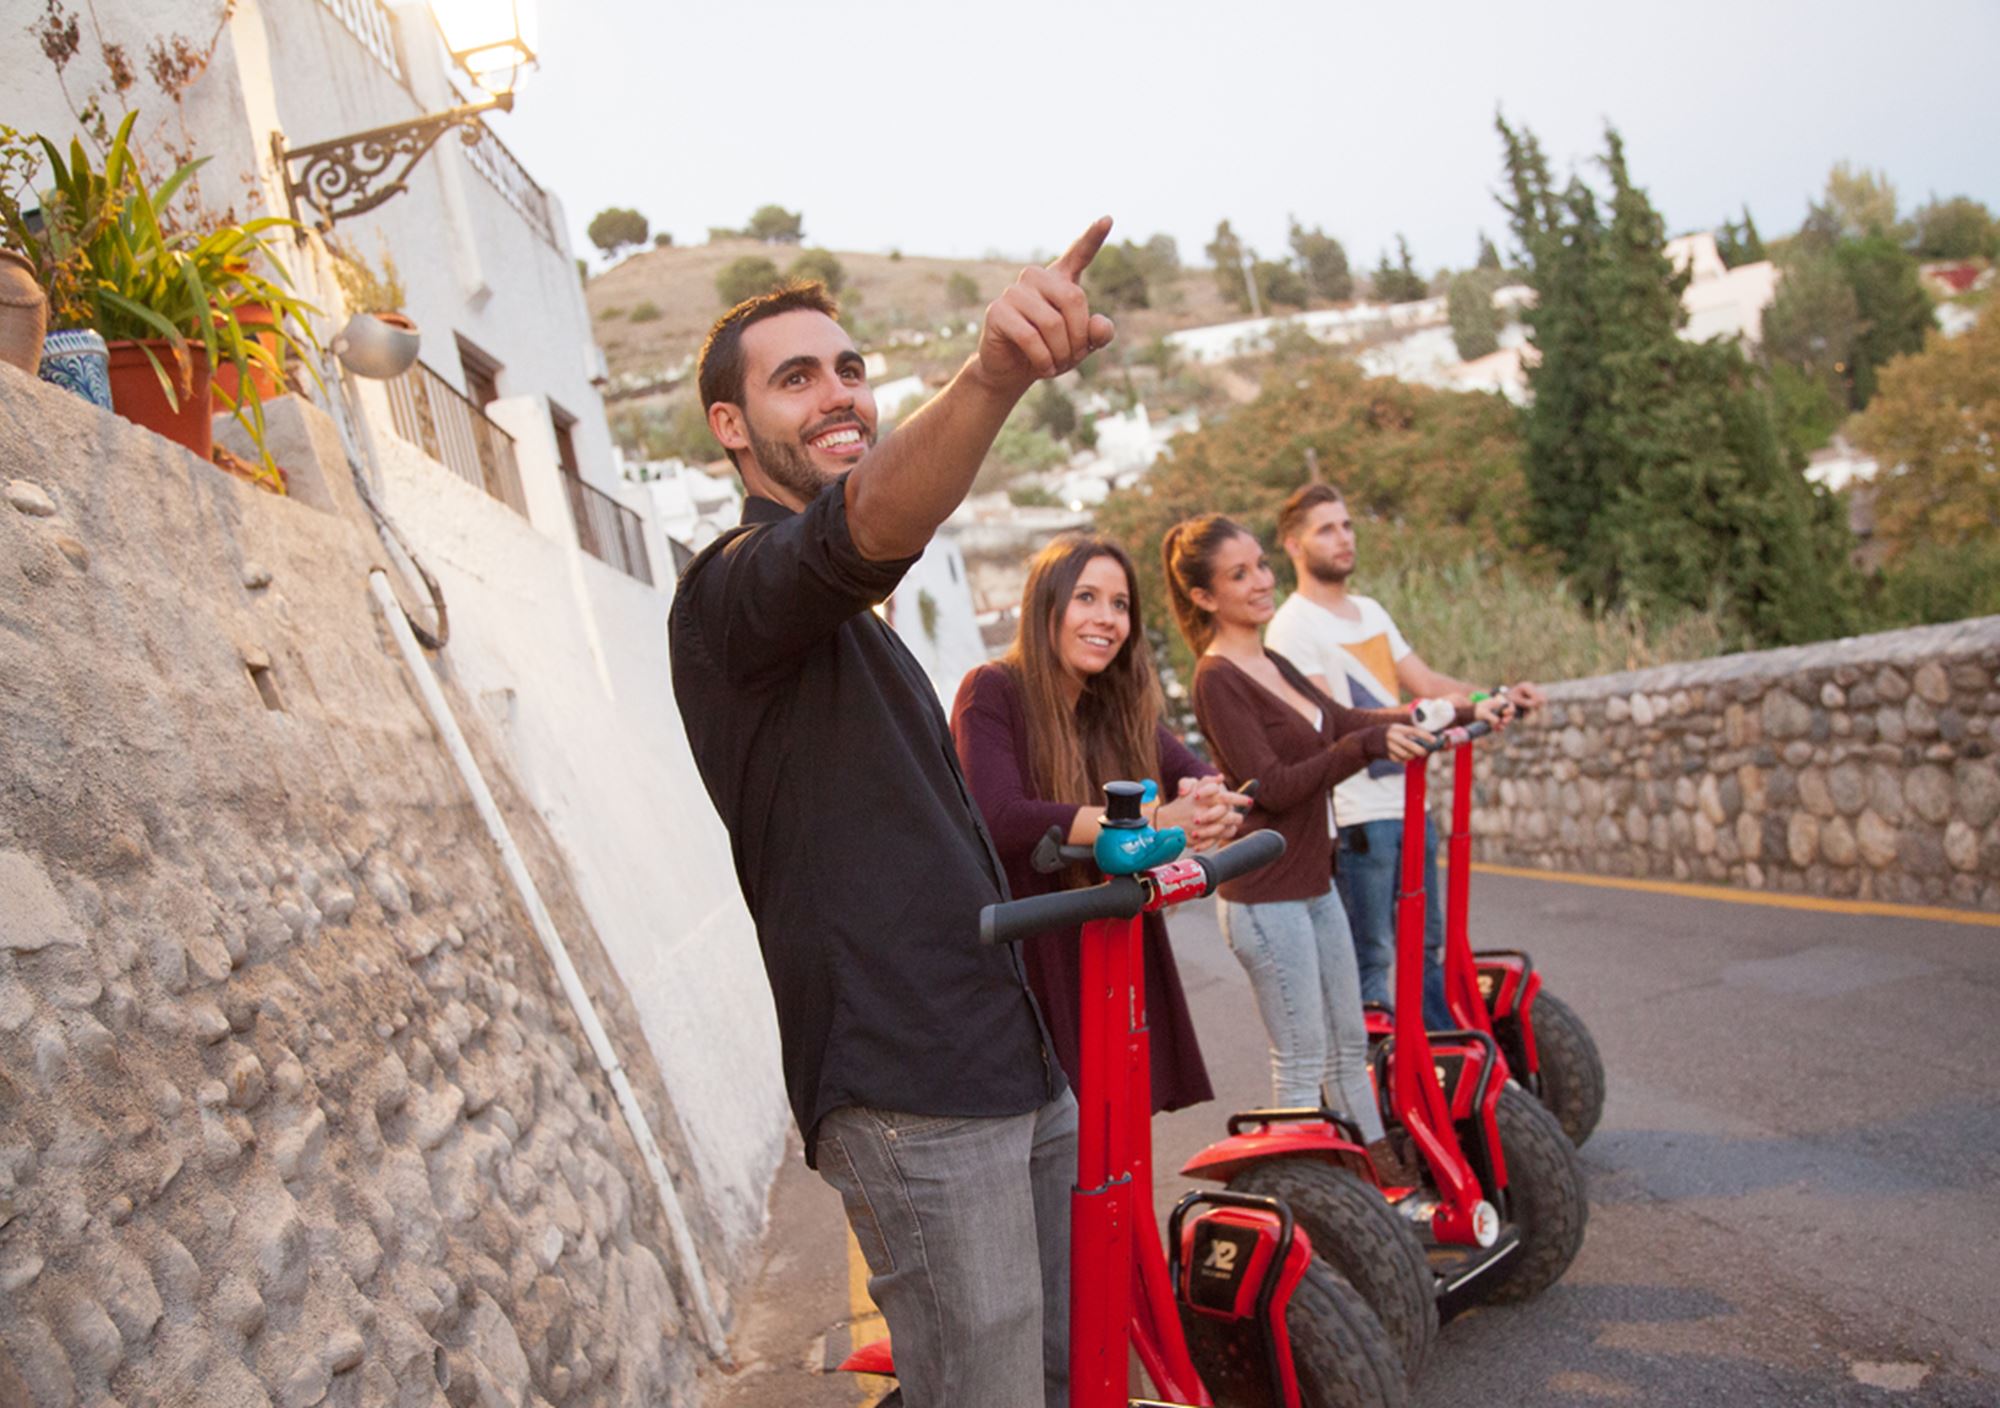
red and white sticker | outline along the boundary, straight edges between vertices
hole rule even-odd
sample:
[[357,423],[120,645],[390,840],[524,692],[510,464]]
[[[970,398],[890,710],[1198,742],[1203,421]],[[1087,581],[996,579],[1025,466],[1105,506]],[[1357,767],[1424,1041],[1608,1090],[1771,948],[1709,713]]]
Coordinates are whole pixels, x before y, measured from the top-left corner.
[[1202,897],[1207,891],[1207,874],[1199,862],[1192,858],[1183,858],[1144,872],[1148,892],[1147,911],[1155,911],[1188,900]]

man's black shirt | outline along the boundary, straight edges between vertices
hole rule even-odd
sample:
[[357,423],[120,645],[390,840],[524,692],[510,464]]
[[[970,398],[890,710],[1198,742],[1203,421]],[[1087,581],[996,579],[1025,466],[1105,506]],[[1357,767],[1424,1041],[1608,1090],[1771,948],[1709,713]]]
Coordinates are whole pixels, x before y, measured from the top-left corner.
[[1013,950],[979,944],[977,916],[982,905],[1007,897],[1004,872],[966,788],[946,721],[931,684],[899,638],[874,612],[916,559],[872,563],[858,552],[848,531],[843,477],[797,513],[767,498],[748,498],[741,526],[699,553],[679,582],[669,625],[674,690],[697,766],[730,835],[738,878],[756,926],[777,1011],[787,1089],[811,1164],[819,1119],[848,1104],[936,1115],[1003,1116],[1034,1111],[1063,1088]]

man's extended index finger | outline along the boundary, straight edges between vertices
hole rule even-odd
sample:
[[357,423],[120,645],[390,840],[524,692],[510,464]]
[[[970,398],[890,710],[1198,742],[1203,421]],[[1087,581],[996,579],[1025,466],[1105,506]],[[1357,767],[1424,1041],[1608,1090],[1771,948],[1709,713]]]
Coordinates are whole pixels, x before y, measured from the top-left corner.
[[1097,220],[1057,259],[1048,266],[1050,270],[1076,282],[1091,263],[1103,245],[1112,227],[1112,217],[1104,216]]

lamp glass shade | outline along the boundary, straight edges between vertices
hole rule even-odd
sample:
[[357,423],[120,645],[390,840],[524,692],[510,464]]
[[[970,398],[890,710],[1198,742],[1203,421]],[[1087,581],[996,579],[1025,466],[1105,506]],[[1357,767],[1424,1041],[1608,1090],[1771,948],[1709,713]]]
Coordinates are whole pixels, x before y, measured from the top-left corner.
[[534,0],[431,0],[431,10],[452,59],[485,91],[496,94],[511,91],[519,66],[534,63],[536,37]]

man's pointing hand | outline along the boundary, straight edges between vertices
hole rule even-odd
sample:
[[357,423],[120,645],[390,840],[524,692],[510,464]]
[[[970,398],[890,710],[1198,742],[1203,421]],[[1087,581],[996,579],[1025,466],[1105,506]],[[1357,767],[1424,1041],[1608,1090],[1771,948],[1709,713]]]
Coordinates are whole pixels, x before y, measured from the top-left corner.
[[979,371],[995,385],[1018,397],[1035,380],[1055,377],[1076,367],[1090,353],[1109,345],[1115,332],[1109,318],[1091,312],[1080,280],[1110,232],[1112,221],[1109,216],[1098,219],[1057,259],[1044,268],[1025,268],[1012,286],[988,306],[977,355]]

